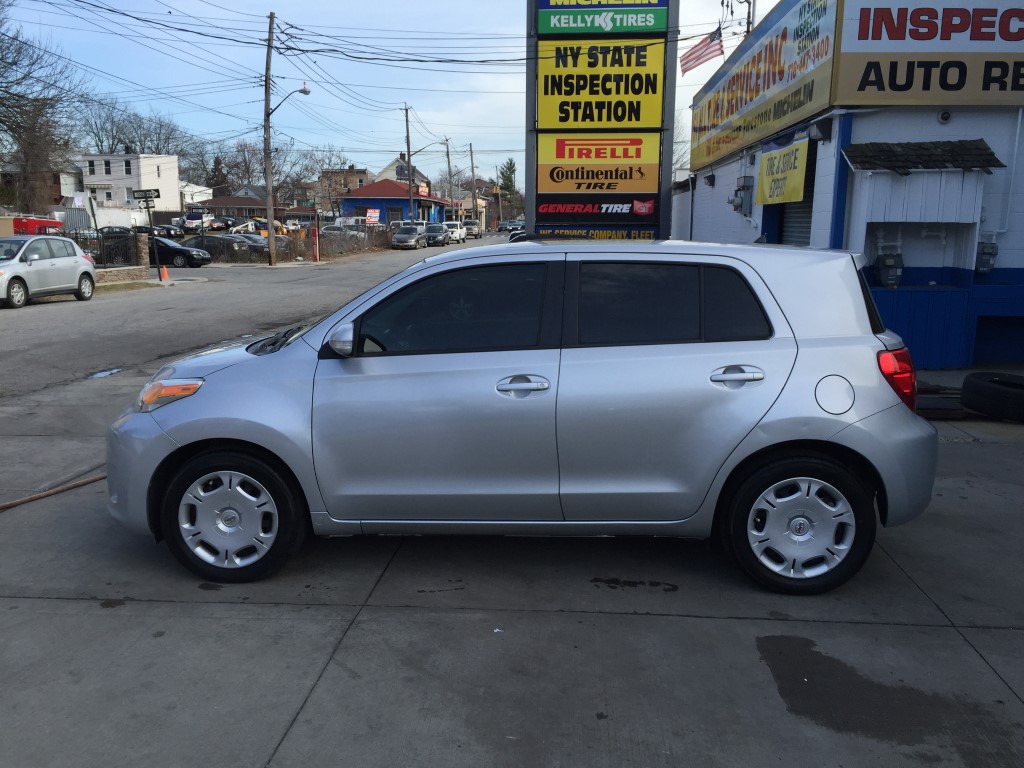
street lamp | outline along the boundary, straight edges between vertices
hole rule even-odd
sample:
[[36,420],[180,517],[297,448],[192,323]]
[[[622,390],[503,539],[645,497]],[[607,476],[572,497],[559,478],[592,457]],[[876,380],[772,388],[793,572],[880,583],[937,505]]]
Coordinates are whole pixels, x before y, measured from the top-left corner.
[[[265,84],[264,141],[264,152],[265,174],[267,193],[267,216],[269,265],[276,266],[276,246],[274,226],[274,197],[271,162],[270,117],[291,95],[298,93],[308,96],[311,92],[305,82],[301,88],[286,94],[276,106],[270,108],[270,80],[267,76]],[[268,48],[268,63],[270,52]]]

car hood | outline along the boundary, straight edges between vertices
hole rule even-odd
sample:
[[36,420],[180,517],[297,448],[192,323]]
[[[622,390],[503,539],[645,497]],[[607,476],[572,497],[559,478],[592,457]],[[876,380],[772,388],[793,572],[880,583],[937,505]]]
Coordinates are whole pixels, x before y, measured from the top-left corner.
[[217,346],[174,361],[160,370],[154,378],[164,379],[171,378],[202,378],[246,360],[252,359],[253,355],[246,351],[246,347],[254,341],[250,340]]

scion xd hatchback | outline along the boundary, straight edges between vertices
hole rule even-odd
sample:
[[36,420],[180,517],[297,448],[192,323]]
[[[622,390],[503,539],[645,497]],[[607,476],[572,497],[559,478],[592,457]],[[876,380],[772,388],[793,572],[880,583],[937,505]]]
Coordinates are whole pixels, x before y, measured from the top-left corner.
[[634,534],[723,538],[749,576],[768,588],[791,593],[817,593],[844,583],[865,563],[880,524],[899,526],[923,512],[931,497],[937,442],[934,428],[915,414],[915,372],[899,338],[881,325],[859,271],[863,260],[847,253],[674,242],[601,244],[564,242],[510,244],[452,252],[419,262],[312,325],[191,356],[162,368],[108,433],[109,510],[130,527],[166,540],[177,559],[205,579],[245,582],[278,569],[310,530],[319,536],[388,533]]

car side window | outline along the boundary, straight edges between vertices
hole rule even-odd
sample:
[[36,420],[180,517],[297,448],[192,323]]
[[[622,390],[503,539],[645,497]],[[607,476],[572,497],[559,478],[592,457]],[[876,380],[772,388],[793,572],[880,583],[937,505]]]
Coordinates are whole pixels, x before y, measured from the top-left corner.
[[26,247],[23,255],[27,258],[35,256],[41,259],[48,259],[52,258],[51,253],[46,244],[46,240],[38,239],[29,243]]
[[360,320],[357,350],[362,355],[465,352],[532,348],[539,345],[547,269],[541,262],[465,268],[428,277],[387,298],[367,312]]
[[771,337],[772,329],[763,308],[746,280],[735,270],[724,267],[704,266],[703,271],[704,305],[704,340],[710,342],[766,339]]
[[59,258],[69,258],[74,257],[74,253],[69,242],[63,240],[53,239],[48,239],[47,242],[54,257]]
[[578,338],[581,345],[613,345],[718,342],[767,339],[773,335],[771,325],[754,291],[740,273],[730,268],[711,265],[594,262],[580,264]]
[[580,264],[579,327],[579,343],[589,345],[648,344],[694,341],[700,339],[700,295],[699,266],[677,264],[619,263],[593,262]]

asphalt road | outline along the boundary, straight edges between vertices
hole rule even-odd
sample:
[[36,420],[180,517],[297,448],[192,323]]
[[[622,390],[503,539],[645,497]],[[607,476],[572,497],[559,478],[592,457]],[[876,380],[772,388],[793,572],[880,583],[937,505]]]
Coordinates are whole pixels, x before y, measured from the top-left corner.
[[[96,296],[90,303],[58,301],[0,313],[0,697],[0,767],[187,766],[577,766],[584,768],[780,765],[1018,768],[1024,764],[1024,566],[1018,544],[1024,498],[1024,426],[984,422],[941,423],[939,474],[932,505],[921,520],[883,532],[864,570],[838,591],[802,599],[757,590],[725,557],[700,543],[663,539],[543,539],[487,537],[366,537],[311,541],[274,579],[247,585],[205,584],[181,568],[163,546],[124,530],[106,514],[105,486],[100,481],[4,509],[8,503],[102,471],[104,429],[165,357],[259,329],[277,328],[327,311],[425,252],[362,256],[324,267],[202,269],[209,282]],[[93,379],[87,374],[115,368],[121,372]]]

